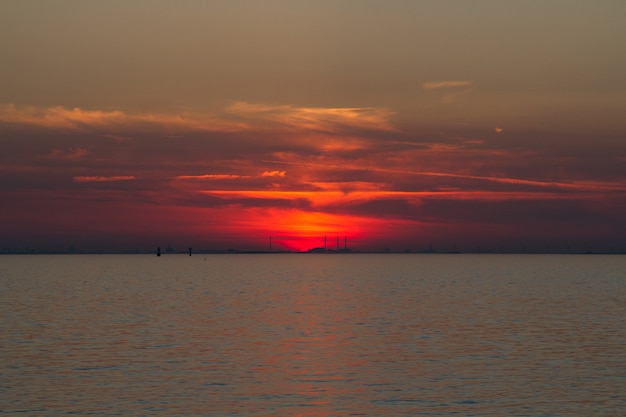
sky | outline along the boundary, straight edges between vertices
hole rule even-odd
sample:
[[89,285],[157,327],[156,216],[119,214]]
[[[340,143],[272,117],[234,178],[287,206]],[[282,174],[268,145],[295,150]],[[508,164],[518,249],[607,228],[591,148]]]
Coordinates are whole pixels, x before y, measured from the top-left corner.
[[325,245],[330,249],[348,247],[355,251],[626,251],[626,24],[626,1],[559,1],[281,0],[79,1],[0,1],[0,251],[154,251],[157,246],[186,250],[270,250],[285,250],[302,251]]

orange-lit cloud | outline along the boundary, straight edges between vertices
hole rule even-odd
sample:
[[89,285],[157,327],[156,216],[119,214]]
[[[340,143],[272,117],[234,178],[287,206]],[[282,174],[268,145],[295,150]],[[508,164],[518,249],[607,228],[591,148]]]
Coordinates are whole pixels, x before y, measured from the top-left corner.
[[[428,171],[417,171],[377,167],[367,167],[359,165],[348,164],[334,166],[330,165],[330,167],[339,168],[346,170],[366,170],[376,172],[409,175],[414,176],[435,177],[448,178],[515,185],[530,186],[544,188],[565,189],[575,191],[626,191],[626,184],[620,181],[585,181],[581,180],[566,182],[562,181],[534,180],[519,178],[500,176],[493,176],[462,174],[448,172]],[[278,161],[267,160],[263,161],[279,164],[307,166],[318,168],[328,168],[329,164],[321,164],[301,162]],[[435,147],[439,150],[447,148],[444,144],[440,147]]]
[[25,107],[19,108],[14,105],[9,104],[0,109],[0,121],[10,123],[32,125],[57,128],[61,127],[72,128],[76,128],[87,125],[95,125],[118,124],[128,118],[123,112],[117,111],[86,111],[79,108],[68,109],[60,106],[42,109],[34,107]]
[[389,110],[377,108],[341,108],[301,107],[258,104],[243,102],[235,102],[225,110],[232,114],[249,119],[256,119],[275,123],[296,128],[331,132],[341,128],[353,128],[383,130],[389,131],[394,130],[388,119],[394,114]]
[[315,204],[326,204],[341,199],[344,194],[338,191],[292,191],[270,190],[203,190],[199,192],[207,195],[216,196],[225,199],[247,199],[290,200],[305,199],[310,201]]
[[236,102],[225,108],[226,115],[188,112],[169,114],[147,113],[130,113],[119,110],[112,111],[88,110],[77,107],[69,108],[59,106],[46,108],[30,107],[20,107],[10,104],[0,107],[0,122],[51,128],[80,129],[90,128],[140,130],[146,127],[152,126],[181,131],[216,131],[229,132],[255,130],[259,128],[258,121],[279,126],[327,132],[334,132],[340,129],[350,128],[391,131],[395,129],[388,120],[394,113],[388,110],[377,108],[342,108],[300,107]]
[[213,174],[187,175],[178,175],[172,178],[179,180],[227,180],[248,179],[258,177],[286,177],[286,171],[281,171],[277,170],[269,171],[266,170],[257,176],[234,174],[217,173]]
[[264,171],[262,174],[263,177],[273,177],[277,176],[279,177],[283,177],[286,175],[286,171],[279,171],[275,170],[273,171]]
[[28,107],[20,107],[11,104],[0,107],[0,122],[50,128],[83,129],[91,128],[112,129],[141,130],[151,126],[172,129],[176,129],[180,131],[239,131],[247,128],[246,124],[241,121],[226,120],[217,116],[198,113],[162,114],[142,113],[129,113],[117,110],[115,111],[87,110],[76,107],[70,109],[60,106],[46,108]]
[[[311,202],[311,207],[320,209],[326,207],[341,205],[348,205],[360,202],[391,200],[397,201],[402,200],[413,205],[419,205],[423,199],[437,200],[476,201],[513,201],[536,200],[564,200],[581,198],[578,194],[566,195],[556,193],[536,192],[509,192],[451,190],[447,191],[377,191],[365,190],[346,193],[338,191],[287,191],[265,190],[204,190],[200,193],[228,200],[257,199],[274,201],[279,200],[291,201],[304,200]],[[379,214],[384,217],[384,213]]]
[[175,179],[184,180],[194,180],[198,179],[203,180],[223,180],[234,179],[249,178],[249,176],[240,175],[232,174],[205,174],[201,175],[180,175],[175,177]]
[[136,179],[136,176],[74,176],[73,179],[76,182],[109,182],[128,181]]
[[468,87],[474,83],[471,81],[463,81],[458,80],[454,81],[441,81],[425,82],[422,87],[426,90],[430,90],[445,89],[453,88]]

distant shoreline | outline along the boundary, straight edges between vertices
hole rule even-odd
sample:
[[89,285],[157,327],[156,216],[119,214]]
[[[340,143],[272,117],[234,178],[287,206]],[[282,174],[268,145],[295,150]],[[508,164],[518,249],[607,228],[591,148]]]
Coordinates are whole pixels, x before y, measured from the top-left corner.
[[[626,251],[614,251],[608,252],[604,251],[564,252],[557,251],[553,252],[541,251],[504,251],[500,252],[490,251],[463,252],[461,251],[452,252],[416,251],[366,251],[336,252],[332,251],[324,252],[273,251],[199,251],[193,253],[193,256],[220,255],[244,255],[248,254],[283,255],[363,255],[374,254],[378,255],[382,254],[387,255],[626,255]],[[156,256],[156,252],[135,252],[121,251],[117,252],[113,251],[86,251],[82,252],[52,251],[35,251],[31,252],[23,251],[16,251],[14,252],[0,252],[0,256],[5,255],[143,255]],[[162,253],[160,257],[173,256],[191,256],[186,252],[176,252],[172,253]]]

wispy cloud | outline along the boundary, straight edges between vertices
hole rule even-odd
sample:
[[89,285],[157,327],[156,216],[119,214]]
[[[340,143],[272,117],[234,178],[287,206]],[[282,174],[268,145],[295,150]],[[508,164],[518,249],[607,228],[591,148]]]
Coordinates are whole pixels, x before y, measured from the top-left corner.
[[258,177],[286,177],[286,171],[281,171],[277,170],[269,171],[266,170],[260,174],[252,176],[250,175],[228,174],[224,173],[217,173],[194,175],[179,175],[172,178],[179,180],[229,180],[246,179]]
[[458,80],[452,81],[437,81],[425,82],[423,85],[423,89],[426,90],[447,89],[452,88],[470,87],[473,83],[472,81]]
[[68,108],[60,106],[44,108],[34,107],[19,107],[12,104],[0,106],[0,122],[46,128],[57,128],[77,130],[86,129],[99,129],[103,135],[111,135],[120,130],[127,132],[157,128],[178,132],[193,131],[219,131],[228,132],[257,130],[262,127],[283,127],[326,132],[335,132],[342,129],[357,129],[390,131],[395,130],[389,119],[394,113],[388,110],[379,108],[345,108],[299,107],[284,105],[258,104],[239,101],[227,106],[222,113],[209,114],[196,112],[168,113],[135,113],[118,110],[111,111],[82,109],[78,107]]
[[389,120],[394,113],[388,110],[379,108],[333,108],[311,107],[299,107],[280,105],[257,104],[244,102],[236,102],[226,108],[226,112],[248,119],[257,119],[297,128],[326,131],[335,131],[342,128],[355,128],[381,130],[394,130]]
[[286,175],[286,171],[279,171],[276,170],[272,171],[264,171],[261,175],[264,177],[274,177],[276,176],[283,177]]
[[53,149],[48,156],[48,157],[52,159],[56,159],[73,160],[82,158],[90,153],[88,150],[83,148],[69,148],[67,149]]
[[[508,192],[481,190],[420,191],[364,190],[353,190],[347,193],[338,190],[312,191],[251,190],[200,190],[199,193],[226,200],[237,200],[240,204],[254,206],[258,201],[265,200],[274,202],[280,200],[295,202],[300,201],[307,201],[313,210],[322,210],[331,207],[349,207],[360,203],[376,201],[381,202],[387,200],[396,201],[404,201],[414,207],[419,206],[425,200],[474,201],[525,201],[530,200],[541,201],[570,200],[582,198],[577,194],[561,194],[552,192],[526,191],[514,191]],[[243,200],[251,200],[246,204],[241,202]],[[384,217],[385,215],[382,211],[379,216]]]
[[110,182],[127,181],[134,180],[137,178],[134,176],[74,176],[73,179],[76,182]]
[[249,176],[240,175],[234,174],[204,174],[202,175],[180,175],[175,177],[175,179],[182,180],[223,180],[236,179],[249,178]]
[[70,108],[59,106],[46,108],[32,107],[20,107],[11,104],[0,107],[0,122],[49,128],[58,128],[78,130],[83,129],[95,128],[105,131],[124,129],[126,131],[140,130],[152,127],[171,129],[179,131],[237,131],[246,129],[247,125],[242,121],[227,120],[214,115],[199,113],[160,114],[156,113],[132,113],[121,111],[86,110],[78,107]]
[[527,186],[548,189],[546,188],[586,192],[615,191],[626,191],[626,186],[623,182],[583,181],[572,181],[568,182],[562,181],[538,180],[500,176],[494,176],[476,175],[437,171],[417,171],[378,167],[371,166],[365,167],[359,164],[344,164],[338,165],[314,163],[298,161],[265,160],[262,162],[285,165],[304,166],[315,168],[332,168],[346,170],[366,171],[412,176],[435,177],[474,181],[481,182],[506,184],[514,186]]

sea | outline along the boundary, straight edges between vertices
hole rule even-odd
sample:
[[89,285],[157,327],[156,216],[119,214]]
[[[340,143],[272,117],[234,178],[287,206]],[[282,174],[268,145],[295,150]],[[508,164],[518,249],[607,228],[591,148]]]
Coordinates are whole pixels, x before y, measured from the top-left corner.
[[438,254],[257,254],[80,255],[0,255],[0,415],[53,416],[291,416],[314,417],[345,416],[572,416],[617,417],[626,415],[626,255]]

